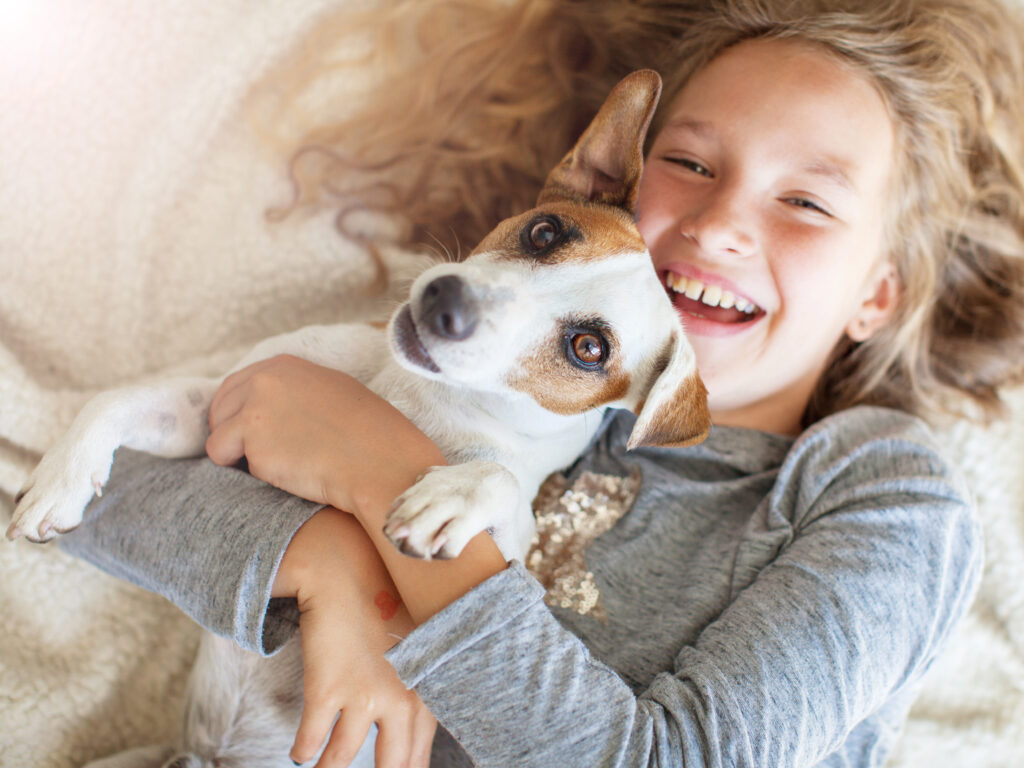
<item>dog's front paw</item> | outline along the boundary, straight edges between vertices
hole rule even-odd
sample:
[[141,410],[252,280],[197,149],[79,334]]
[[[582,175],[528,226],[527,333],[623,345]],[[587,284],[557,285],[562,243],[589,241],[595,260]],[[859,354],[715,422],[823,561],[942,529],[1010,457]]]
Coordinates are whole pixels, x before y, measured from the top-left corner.
[[22,536],[34,542],[48,541],[57,535],[71,530],[81,524],[84,509],[94,495],[102,495],[102,489],[109,476],[112,460],[111,452],[100,450],[89,450],[88,446],[72,441],[63,441],[48,451],[33,472],[23,490],[17,495],[12,521],[5,534],[12,540]]
[[519,508],[519,483],[508,470],[492,461],[472,461],[464,464],[433,468],[395,501],[383,531],[401,552],[415,557],[449,559],[458,556],[468,541],[480,532],[501,524]]

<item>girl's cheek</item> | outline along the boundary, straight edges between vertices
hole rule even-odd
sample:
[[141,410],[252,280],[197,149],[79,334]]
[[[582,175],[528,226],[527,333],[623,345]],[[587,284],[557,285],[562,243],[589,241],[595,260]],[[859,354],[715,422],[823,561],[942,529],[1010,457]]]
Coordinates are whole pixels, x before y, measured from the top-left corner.
[[642,199],[638,200],[636,212],[636,226],[652,254],[656,252],[664,234],[671,224],[668,214],[664,209],[664,201],[653,198]]

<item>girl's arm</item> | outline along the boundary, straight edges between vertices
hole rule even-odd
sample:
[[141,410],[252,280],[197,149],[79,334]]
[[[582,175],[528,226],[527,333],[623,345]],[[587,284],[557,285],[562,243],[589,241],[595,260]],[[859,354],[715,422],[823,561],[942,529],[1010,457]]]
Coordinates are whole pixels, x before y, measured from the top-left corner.
[[[562,627],[542,602],[537,584],[518,566],[496,576],[422,625],[387,655],[403,678],[480,766],[759,766],[876,765],[891,747],[923,675],[969,605],[981,571],[981,538],[966,490],[927,443],[890,436],[868,438],[839,452],[831,435],[805,444],[792,475],[765,501],[778,509],[777,524],[792,521],[792,537],[757,575],[738,574],[732,603],[690,643],[681,643],[665,670],[642,689],[593,657],[581,641]],[[659,648],[658,604],[676,610],[674,595],[650,594],[652,625],[634,627],[638,647]]]
[[[815,765],[841,747],[856,743],[882,751],[892,736],[885,728],[900,723],[921,675],[967,607],[980,572],[980,538],[966,491],[930,445],[916,436],[877,436],[868,424],[858,445],[822,433],[807,441],[789,483],[772,492],[771,501],[793,525],[793,536],[771,563],[736,592],[729,606],[692,643],[679,646],[672,669],[657,676],[644,690],[635,690],[614,670],[594,659],[581,640],[563,628],[542,602],[542,589],[518,564],[504,569],[481,536],[463,558],[447,563],[415,563],[393,554],[378,533],[390,500],[416,477],[388,470],[367,484],[368,464],[359,469],[359,432],[338,439],[345,469],[325,484],[344,489],[344,503],[369,531],[419,627],[387,655],[397,670],[480,766]],[[389,431],[417,444],[416,435],[364,400]],[[405,439],[391,444],[395,467],[409,467]],[[875,733],[861,742],[850,734],[874,716]],[[651,626],[632,628],[638,636],[659,632],[654,605]],[[287,488],[288,459],[274,465]],[[674,600],[672,595],[649,595],[651,601]],[[256,438],[253,449],[272,448]],[[314,458],[326,470],[333,462]]]
[[238,371],[226,380],[214,398],[210,413],[211,434],[206,447],[213,461],[230,466],[244,456],[252,473],[297,495],[316,500],[350,512],[368,512],[362,521],[385,563],[414,621],[422,621],[507,565],[490,536],[481,533],[470,542],[457,560],[425,562],[404,556],[381,534],[385,514],[396,497],[409,488],[427,468],[447,463],[435,445],[397,410],[348,375],[289,356],[279,356]]
[[[353,500],[337,492],[356,485],[375,499],[404,491],[425,468],[445,463],[437,448],[395,410],[344,375],[292,358],[278,358],[255,380],[244,415],[230,410],[230,401],[220,400],[221,425],[211,443],[211,453],[224,467],[203,459],[167,460],[127,449],[117,451],[107,489],[87,507],[83,526],[57,539],[62,548],[118,577],[163,595],[211,632],[232,638],[243,648],[268,655],[279,649],[294,632],[300,618],[295,601],[272,592],[285,549],[303,524],[332,500],[336,507],[353,509]],[[359,447],[348,468],[337,445],[340,426],[351,430]],[[277,465],[300,468],[288,476],[289,489],[316,500],[311,502],[266,483],[286,484],[274,475]],[[239,443],[225,452],[225,441],[241,426],[249,432],[247,444]],[[230,467],[245,452],[252,474]],[[263,418],[257,404],[265,400],[274,418]],[[321,475],[333,479],[333,488],[319,481]],[[289,374],[286,381],[274,373],[278,368]],[[226,402],[231,418],[223,417]]]
[[266,655],[277,652],[295,632],[300,615],[294,598],[273,597],[273,586],[283,554],[298,529],[322,506],[287,494],[240,470],[218,466],[205,458],[169,460],[121,448],[116,454],[111,475],[102,497],[92,499],[80,528],[56,539],[60,547],[115,576],[166,597],[207,630],[232,639],[244,649]]

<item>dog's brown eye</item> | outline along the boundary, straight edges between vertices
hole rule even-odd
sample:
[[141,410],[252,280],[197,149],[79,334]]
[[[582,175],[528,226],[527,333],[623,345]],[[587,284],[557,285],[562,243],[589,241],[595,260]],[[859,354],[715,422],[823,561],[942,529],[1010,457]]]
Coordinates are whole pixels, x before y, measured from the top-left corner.
[[536,255],[543,255],[551,248],[555,247],[572,234],[572,230],[567,231],[563,223],[559,217],[547,213],[534,218],[520,230],[520,242],[525,252]]
[[571,347],[576,360],[581,364],[585,366],[592,367],[598,365],[602,360],[604,356],[604,346],[601,338],[595,334],[587,333],[582,333],[573,337],[571,341]]
[[586,318],[567,318],[564,328],[564,355],[567,362],[579,369],[599,373],[604,370],[612,353],[613,348],[609,341],[610,327],[600,318],[588,317]]
[[541,250],[549,245],[554,241],[558,234],[558,229],[552,221],[548,220],[543,220],[533,225],[530,231],[529,237],[531,245],[537,250]]

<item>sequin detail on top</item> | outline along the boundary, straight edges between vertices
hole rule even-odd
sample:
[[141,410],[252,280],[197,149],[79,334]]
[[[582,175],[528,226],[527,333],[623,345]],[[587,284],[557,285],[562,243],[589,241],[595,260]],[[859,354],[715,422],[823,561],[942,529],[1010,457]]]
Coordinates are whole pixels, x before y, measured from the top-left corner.
[[540,488],[533,504],[537,529],[526,559],[527,567],[546,589],[545,601],[549,606],[567,609],[602,620],[606,618],[593,573],[586,568],[585,549],[599,536],[610,529],[633,504],[641,482],[640,469],[635,469],[628,478],[585,472],[567,489],[567,479],[560,474],[552,474]]

